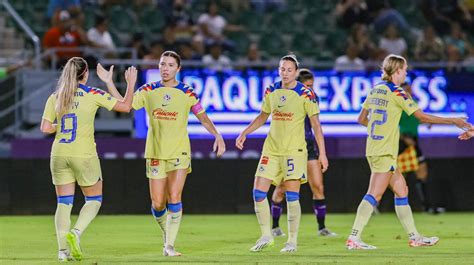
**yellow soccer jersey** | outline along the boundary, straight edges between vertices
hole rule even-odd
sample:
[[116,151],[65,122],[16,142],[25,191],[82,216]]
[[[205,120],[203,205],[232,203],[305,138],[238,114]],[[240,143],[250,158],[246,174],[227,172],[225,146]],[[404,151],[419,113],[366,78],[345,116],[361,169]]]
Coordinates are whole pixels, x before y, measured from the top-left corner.
[[149,125],[147,135],[145,153],[145,158],[166,159],[170,159],[191,156],[190,149],[190,143],[187,128],[189,114],[191,109],[196,114],[204,112],[200,104],[197,96],[194,92],[193,88],[181,82],[175,87],[163,87],[160,82],[153,82],[144,85],[138,89],[135,93],[132,106],[136,110],[140,109],[144,107],[149,117]]
[[61,117],[57,117],[55,109],[56,101],[56,94],[53,94],[48,98],[42,118],[53,123],[57,120],[57,127],[55,139],[52,146],[51,156],[86,157],[97,156],[95,140],[94,139],[94,121],[96,112],[99,107],[104,107],[110,111],[115,105],[117,100],[101,89],[90,87],[80,84],[75,93],[73,102],[69,111]]
[[267,136],[264,144],[262,153],[272,155],[306,155],[307,153],[305,137],[304,122],[306,116],[310,117],[319,113],[319,108],[316,102],[316,97],[313,91],[305,87],[302,83],[298,82],[294,89],[283,89],[280,82],[276,82],[266,89],[261,110],[266,113],[271,113],[272,118],[269,132]]
[[403,110],[409,115],[412,115],[415,111],[419,109],[417,104],[413,100],[401,87],[396,86],[390,82],[384,82],[372,88],[362,106],[369,111],[369,120],[367,128],[368,134],[366,148],[366,156],[374,156],[391,155],[396,157],[398,153],[399,137],[399,122]]

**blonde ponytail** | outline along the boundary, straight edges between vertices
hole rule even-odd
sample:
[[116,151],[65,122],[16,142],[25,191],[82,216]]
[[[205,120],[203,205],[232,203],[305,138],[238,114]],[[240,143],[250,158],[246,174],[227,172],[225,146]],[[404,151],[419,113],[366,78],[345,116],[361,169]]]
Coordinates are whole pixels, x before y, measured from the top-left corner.
[[384,60],[381,68],[382,74],[382,78],[381,78],[383,81],[392,82],[392,75],[399,69],[403,69],[403,68],[406,63],[406,59],[401,56],[390,54]]
[[69,59],[64,68],[59,79],[56,89],[56,95],[57,99],[55,109],[58,116],[56,117],[61,118],[69,110],[72,104],[75,92],[79,84],[79,82],[84,76],[87,70],[87,64],[84,59],[78,57],[74,57]]

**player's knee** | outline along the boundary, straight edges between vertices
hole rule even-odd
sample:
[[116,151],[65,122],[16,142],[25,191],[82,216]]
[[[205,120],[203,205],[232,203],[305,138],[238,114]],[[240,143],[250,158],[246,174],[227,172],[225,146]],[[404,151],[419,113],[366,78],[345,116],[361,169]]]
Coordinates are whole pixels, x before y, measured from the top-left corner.
[[319,184],[321,185],[316,185],[314,191],[315,194],[318,199],[324,197],[324,188],[323,184]]
[[86,203],[90,203],[94,202],[99,204],[99,207],[102,203],[103,196],[101,195],[97,195],[95,196],[85,196],[85,201]]
[[178,202],[176,203],[169,203],[167,206],[168,210],[171,212],[176,212],[174,213],[182,211],[182,202]]
[[272,196],[272,201],[275,203],[281,203],[283,201],[284,197],[284,192],[280,189],[275,189],[275,190]]
[[377,206],[378,202],[379,200],[380,202],[381,196],[377,198],[377,197],[371,194],[367,194],[363,197],[363,201],[364,200],[368,202],[373,206]]
[[152,207],[156,209],[161,209],[166,208],[166,201],[161,198],[152,197],[151,199],[152,201]]
[[74,195],[66,195],[64,196],[57,196],[57,202],[58,204],[73,205],[74,197]]
[[182,193],[179,191],[175,192],[170,192],[169,195],[169,199],[170,203],[176,203],[181,202],[181,197]]
[[254,189],[253,192],[253,198],[255,202],[260,202],[264,200],[266,197],[267,199],[267,192],[262,191],[257,189]]
[[289,202],[298,201],[299,199],[299,192],[287,191],[285,192],[286,198],[286,200]]

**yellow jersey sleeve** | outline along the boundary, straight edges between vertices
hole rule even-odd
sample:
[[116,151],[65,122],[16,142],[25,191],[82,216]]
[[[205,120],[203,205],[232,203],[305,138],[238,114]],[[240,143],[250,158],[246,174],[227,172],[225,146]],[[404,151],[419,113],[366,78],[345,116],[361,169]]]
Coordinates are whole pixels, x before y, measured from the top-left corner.
[[269,88],[267,88],[265,92],[264,98],[263,99],[261,111],[269,114],[270,112],[271,114],[271,110],[270,97],[271,89]]
[[415,111],[419,109],[417,103],[413,100],[411,96],[406,93],[402,88],[397,88],[391,95],[394,102],[401,107],[401,108],[408,116],[412,115]]
[[50,121],[52,123],[56,120],[55,103],[55,95],[53,94],[52,96],[51,94],[46,103],[44,111],[42,118],[43,119]]
[[111,111],[117,102],[117,99],[113,97],[108,93],[100,89],[96,88],[91,88],[90,94],[91,93],[93,97],[92,97],[97,106],[103,107],[110,111],[110,109]]
[[308,89],[303,92],[307,94],[306,95],[304,98],[304,108],[306,112],[308,117],[310,117],[312,116],[320,113],[320,110],[316,100],[316,96],[314,92],[312,90]]
[[202,106],[201,106],[199,98],[195,93],[193,88],[189,87],[188,87],[187,91],[184,93],[189,96],[188,97],[191,111],[196,115],[200,114],[206,111],[205,110]]
[[132,103],[132,108],[136,110],[138,110],[144,107],[145,107],[144,93],[139,89],[134,94],[133,100]]

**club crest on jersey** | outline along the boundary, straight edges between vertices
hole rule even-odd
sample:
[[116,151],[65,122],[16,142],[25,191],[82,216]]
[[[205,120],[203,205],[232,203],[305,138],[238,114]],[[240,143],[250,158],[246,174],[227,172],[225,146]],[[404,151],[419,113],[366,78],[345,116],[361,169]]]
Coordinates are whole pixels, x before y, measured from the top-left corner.
[[283,105],[286,101],[286,97],[285,96],[281,96],[280,99],[280,101]]
[[162,106],[166,106],[170,104],[171,98],[172,97],[168,94],[167,94],[163,96],[163,99]]

